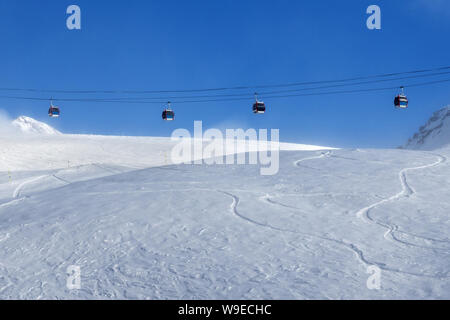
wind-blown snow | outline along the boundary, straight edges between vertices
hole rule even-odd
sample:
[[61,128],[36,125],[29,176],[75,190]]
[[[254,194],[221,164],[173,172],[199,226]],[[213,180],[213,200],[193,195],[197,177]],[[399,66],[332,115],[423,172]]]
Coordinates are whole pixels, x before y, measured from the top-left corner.
[[450,145],[450,106],[448,106],[434,113],[425,126],[421,126],[419,130],[407,143],[403,148],[412,149],[431,150],[444,147]]
[[[301,146],[289,145],[280,154],[280,172],[273,176],[261,176],[256,165],[170,165],[170,151],[173,144],[169,139],[59,135],[0,139],[0,298],[43,299],[326,299],[407,299],[450,299],[450,211],[449,148],[432,152],[404,150],[325,150],[303,151]],[[81,267],[81,290],[68,290],[66,270],[71,264]],[[381,271],[381,290],[370,290],[366,287],[369,266],[377,266]]]
[[61,134],[59,131],[48,125],[44,123],[31,118],[26,116],[20,116],[12,122],[12,125],[20,130],[21,132],[26,133],[38,134],[51,135],[57,135]]

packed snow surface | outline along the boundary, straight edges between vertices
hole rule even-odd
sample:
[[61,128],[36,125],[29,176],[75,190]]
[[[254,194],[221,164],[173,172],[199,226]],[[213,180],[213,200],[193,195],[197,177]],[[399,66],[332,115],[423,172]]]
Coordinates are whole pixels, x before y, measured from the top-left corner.
[[[450,299],[450,166],[448,160],[450,149],[440,149],[432,152],[404,150],[337,150],[294,145],[282,145],[279,174],[261,177],[258,165],[172,165],[169,153],[174,144],[169,139],[62,135],[46,135],[39,137],[0,138],[0,299],[338,299]],[[75,265],[81,269],[81,289],[71,290],[67,286],[67,267]],[[374,266],[381,271],[380,290],[368,288],[367,283]]]

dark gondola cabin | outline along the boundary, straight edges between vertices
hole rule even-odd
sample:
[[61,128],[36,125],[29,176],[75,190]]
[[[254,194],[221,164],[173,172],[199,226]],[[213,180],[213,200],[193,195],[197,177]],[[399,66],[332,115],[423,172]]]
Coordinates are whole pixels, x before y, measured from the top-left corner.
[[55,118],[60,116],[60,109],[58,107],[51,105],[48,111],[48,115],[51,117],[55,117]]
[[266,109],[264,102],[258,100],[258,93],[256,93],[254,94],[255,98],[255,103],[253,105],[253,113],[257,114],[261,114],[265,113]]
[[174,111],[167,109],[163,111],[162,116],[163,120],[168,121],[173,121],[174,119],[174,115],[175,117]]
[[395,97],[394,102],[395,107],[397,108],[406,109],[408,106],[408,100],[405,94],[399,94],[399,95]]
[[174,120],[175,114],[173,110],[172,110],[170,106],[171,104],[170,100],[168,103],[167,101],[167,105],[162,114],[162,119],[166,121],[172,121]]
[[404,87],[402,86],[399,88],[401,89],[401,93],[395,97],[394,102],[394,104],[396,108],[405,109],[408,107],[408,100],[405,94],[404,93]]
[[265,104],[262,102],[257,101],[257,102],[254,103],[253,108],[253,113],[257,114],[258,113],[263,114],[261,113],[265,113],[266,109]]

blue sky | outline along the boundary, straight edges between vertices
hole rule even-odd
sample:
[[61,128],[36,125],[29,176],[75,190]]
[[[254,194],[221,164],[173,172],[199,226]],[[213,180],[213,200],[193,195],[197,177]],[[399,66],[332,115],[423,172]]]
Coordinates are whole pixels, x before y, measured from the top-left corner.
[[[441,0],[375,1],[354,0],[350,1],[247,0],[243,1],[209,0],[178,1],[100,0],[44,1],[3,0],[0,4],[0,87],[69,90],[172,90],[272,84],[307,81],[329,80],[450,65],[450,2]],[[432,112],[450,103],[450,82],[434,86],[406,89],[411,104],[407,112],[393,109],[393,98],[397,90],[379,92],[275,99],[265,99],[269,111],[264,115],[252,115],[251,108],[253,91],[242,91],[249,94],[249,100],[173,105],[177,120],[170,124],[161,120],[162,105],[103,104],[88,102],[59,102],[63,116],[56,120],[47,118],[48,102],[0,99],[0,107],[12,117],[26,115],[45,121],[64,132],[125,135],[169,136],[175,128],[193,129],[193,120],[203,120],[205,127],[279,128],[281,140],[285,141],[346,147],[394,147],[401,144],[428,119]],[[72,4],[80,5],[82,13],[82,31],[69,31],[66,27],[66,8]],[[366,8],[372,4],[380,5],[382,14],[382,30],[366,29]],[[49,98],[52,94],[2,91],[0,95],[11,95]],[[111,96],[97,93],[91,95],[53,94],[54,98],[92,97],[107,98]],[[410,83],[424,81],[413,79],[404,81]],[[120,96],[144,96],[133,94]]]

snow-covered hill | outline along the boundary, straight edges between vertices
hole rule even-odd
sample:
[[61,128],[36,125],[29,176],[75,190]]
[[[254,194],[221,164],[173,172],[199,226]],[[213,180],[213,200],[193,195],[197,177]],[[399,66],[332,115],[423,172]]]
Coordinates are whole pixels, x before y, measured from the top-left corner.
[[[88,135],[70,135],[66,134],[46,135],[28,135],[4,136],[0,135],[0,171],[34,171],[91,165],[100,163],[117,166],[125,166],[131,169],[139,169],[172,164],[171,157],[171,150],[178,143],[169,138],[159,137],[128,137]],[[287,143],[280,143],[280,150],[303,150],[307,151],[326,150],[331,148],[318,146]],[[250,148],[255,148],[255,143],[250,142]]]
[[24,133],[28,133],[46,135],[57,135],[61,134],[59,131],[44,123],[36,120],[32,118],[25,116],[20,116],[12,122],[13,127],[18,129]]
[[[0,299],[293,299],[417,299],[450,298],[450,219],[450,183],[449,148],[430,152],[403,150],[338,150],[309,146],[281,144],[279,174],[261,177],[258,165],[171,165],[169,156],[174,143],[167,138],[144,138],[63,135],[22,135],[0,139]],[[73,290],[67,287],[69,265],[80,267],[82,288]],[[378,268],[381,277],[379,290],[370,290],[366,284],[374,269]]]
[[450,106],[448,106],[434,113],[427,123],[427,124],[421,127],[417,133],[415,133],[413,137],[409,139],[404,148],[408,149],[412,149],[431,150],[444,147],[450,144]]

